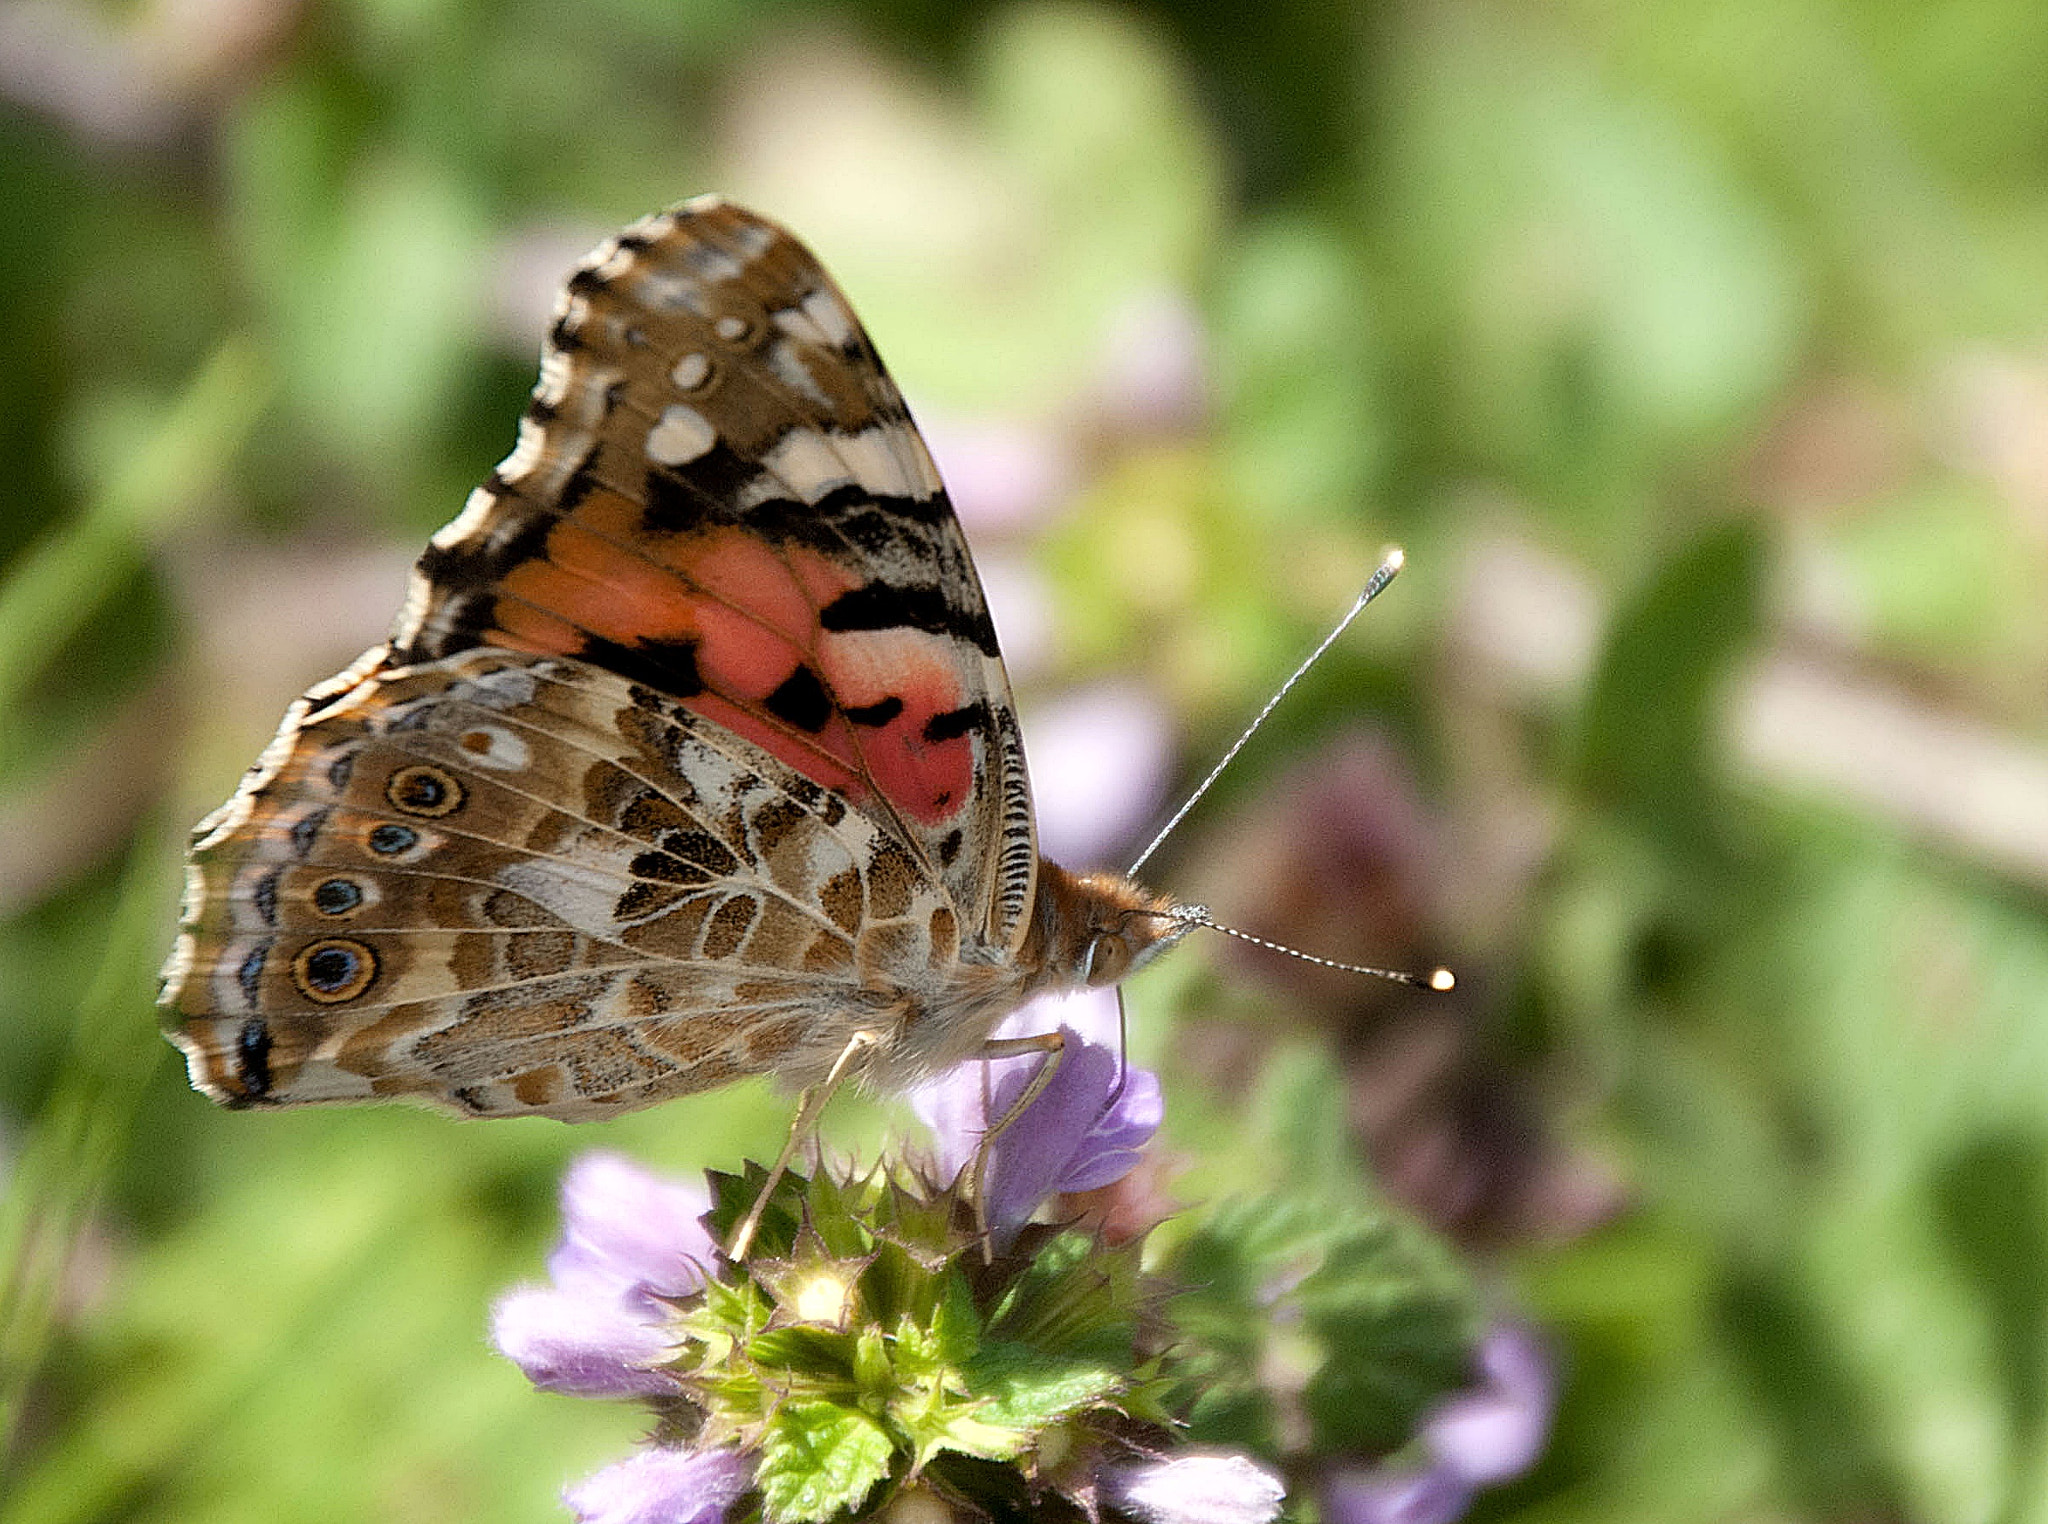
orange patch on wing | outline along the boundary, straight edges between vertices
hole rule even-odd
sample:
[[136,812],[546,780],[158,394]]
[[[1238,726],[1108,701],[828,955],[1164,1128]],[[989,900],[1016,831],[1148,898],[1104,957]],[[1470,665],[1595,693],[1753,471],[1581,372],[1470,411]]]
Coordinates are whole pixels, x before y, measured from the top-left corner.
[[[653,640],[695,640],[697,669],[708,691],[683,699],[689,707],[769,751],[804,776],[860,804],[876,791],[920,824],[941,825],[965,809],[975,781],[972,738],[927,741],[923,729],[934,716],[960,708],[967,690],[957,648],[945,638],[910,629],[825,634],[817,611],[862,582],[858,573],[802,546],[774,547],[734,527],[656,538],[641,535],[637,508],[615,494],[597,492],[549,534],[546,556],[509,571],[502,585],[512,599],[497,605],[498,643],[536,652],[575,654],[584,631],[630,646]],[[763,711],[763,704],[802,663],[814,668],[837,705],[865,708],[897,697],[904,707],[888,724],[855,729],[836,709],[818,734],[805,737]]]
[[534,560],[513,568],[502,581],[505,592],[550,611],[585,630],[620,643],[686,639],[697,634],[696,610],[674,576],[567,520],[549,532],[546,560]]
[[510,649],[545,655],[574,655],[584,647],[584,635],[573,626],[549,613],[515,602],[499,600],[493,610],[494,628],[486,635],[492,644]]

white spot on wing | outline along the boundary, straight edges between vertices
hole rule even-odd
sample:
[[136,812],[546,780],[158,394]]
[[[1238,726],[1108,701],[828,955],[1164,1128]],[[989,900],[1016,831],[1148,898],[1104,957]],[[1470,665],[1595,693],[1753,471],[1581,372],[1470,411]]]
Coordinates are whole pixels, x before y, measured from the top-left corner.
[[434,532],[429,543],[441,549],[451,548],[480,533],[498,497],[480,486],[472,490],[458,516]]
[[851,343],[856,329],[851,311],[831,292],[822,288],[813,292],[802,301],[801,309],[831,344],[844,348]]
[[558,409],[566,398],[571,370],[570,354],[560,349],[549,346],[543,353],[535,396],[536,400]]
[[692,391],[704,384],[710,374],[711,367],[708,358],[701,353],[691,352],[681,357],[671,369],[670,380],[679,390]]
[[771,313],[771,320],[778,329],[801,342],[822,348],[831,347],[831,342],[812,317],[801,306],[776,310]]
[[837,487],[856,482],[856,473],[831,440],[813,429],[799,427],[789,430],[762,459],[764,468],[785,483],[806,503],[815,503]]
[[648,266],[638,271],[631,285],[630,296],[641,305],[652,309],[682,310],[691,306],[691,295],[699,283],[687,277],[674,275]]
[[502,710],[533,704],[537,686],[534,672],[522,667],[508,667],[454,683],[449,690],[450,699],[496,710]]
[[506,865],[493,876],[500,885],[535,902],[571,926],[598,935],[608,935],[614,926],[614,909],[621,891],[617,869],[598,870],[557,858]]
[[715,429],[700,413],[679,403],[668,406],[647,435],[645,447],[647,456],[658,464],[673,467],[683,465],[704,455],[718,441]]
[[530,763],[530,751],[525,739],[500,726],[477,726],[461,733],[457,741],[469,762],[477,766],[509,771],[524,769]]
[[942,485],[923,448],[906,426],[883,422],[839,441],[839,453],[852,465],[858,479],[872,490],[916,498],[930,497],[940,491]]
[[514,450],[501,461],[497,469],[499,475],[509,483],[520,482],[540,465],[544,457],[546,446],[545,433],[528,418],[522,416]]
[[776,342],[767,350],[767,358],[770,369],[785,386],[821,408],[831,408],[830,399],[817,383],[794,346],[786,342]]
[[747,334],[747,325],[744,319],[734,315],[728,314],[717,319],[713,327],[718,337],[729,342],[736,342]]

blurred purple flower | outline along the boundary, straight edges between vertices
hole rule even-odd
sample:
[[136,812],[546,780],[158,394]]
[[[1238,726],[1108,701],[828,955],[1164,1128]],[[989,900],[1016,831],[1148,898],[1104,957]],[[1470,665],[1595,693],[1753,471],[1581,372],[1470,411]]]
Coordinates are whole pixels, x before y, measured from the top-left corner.
[[1500,1321],[1489,1328],[1477,1352],[1482,1384],[1445,1400],[1425,1420],[1420,1431],[1421,1440],[1440,1459],[1478,1487],[1492,1486],[1527,1471],[1541,1454],[1548,1432],[1556,1395],[1553,1361],[1533,1332],[1523,1325]]
[[[1042,996],[1019,1009],[997,1031],[1006,1036],[1064,1030],[1067,1046],[1049,1084],[990,1147],[987,1181],[989,1222],[999,1242],[1010,1238],[1050,1196],[1104,1188],[1133,1170],[1164,1115],[1158,1078],[1145,1069],[1125,1068],[1119,1094],[1120,1056],[1110,1035],[1116,1031],[1115,991],[1101,990],[1066,996]],[[970,1060],[912,1092],[912,1106],[935,1134],[941,1172],[955,1176],[970,1163],[985,1131],[1013,1107],[1045,1059],[1028,1056],[990,1061]]]
[[1383,1468],[1341,1475],[1325,1485],[1325,1511],[1332,1524],[1449,1524],[1463,1515],[1475,1497],[1474,1488],[1443,1465],[1431,1465],[1416,1469]]
[[1069,444],[1054,430],[1019,421],[989,418],[970,421],[925,409],[920,412],[922,430],[958,516],[971,530],[1003,532],[1031,527],[1072,494],[1077,475]]
[[1477,1352],[1481,1383],[1444,1400],[1421,1422],[1416,1437],[1419,1461],[1340,1474],[1325,1484],[1326,1513],[1332,1524],[1448,1524],[1465,1513],[1477,1491],[1520,1476],[1536,1462],[1547,1438],[1555,1399],[1555,1377],[1551,1359],[1533,1333],[1521,1325],[1501,1321],[1488,1329]]
[[1278,1476],[1245,1456],[1231,1453],[1186,1453],[1170,1459],[1121,1462],[1102,1466],[1096,1476],[1100,1500],[1119,1511],[1149,1524],[1266,1524],[1278,1514],[1286,1489]]
[[1172,764],[1173,726],[1157,696],[1132,683],[1106,683],[1075,691],[1034,707],[1025,728],[1038,816],[1040,850],[1055,861],[1078,868],[1093,866],[1129,843],[1159,812]]
[[698,1219],[708,1208],[702,1192],[654,1176],[619,1155],[597,1152],[580,1157],[565,1177],[561,1194],[566,1233],[548,1262],[552,1285],[517,1288],[499,1300],[492,1315],[492,1342],[541,1389],[590,1396],[662,1395],[675,1389],[671,1378],[649,1366],[663,1358],[670,1345],[661,1298],[684,1295],[702,1285],[702,1267],[717,1251]]
[[1208,338],[1199,314],[1184,293],[1164,287],[1133,293],[1111,315],[1095,385],[1101,414],[1138,433],[1186,433],[1200,426],[1209,410]]
[[751,1485],[754,1467],[752,1459],[733,1449],[702,1450],[650,1448],[602,1470],[563,1492],[564,1500],[582,1524],[721,1524],[725,1510]]

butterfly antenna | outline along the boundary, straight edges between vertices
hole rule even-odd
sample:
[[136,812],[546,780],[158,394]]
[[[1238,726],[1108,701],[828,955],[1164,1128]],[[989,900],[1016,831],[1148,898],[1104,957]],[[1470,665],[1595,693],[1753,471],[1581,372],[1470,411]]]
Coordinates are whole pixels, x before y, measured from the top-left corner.
[[1369,976],[1413,987],[1445,992],[1455,988],[1455,977],[1449,969],[1439,966],[1426,975],[1354,964],[1315,955],[1215,921],[1205,907],[1197,905],[1175,906],[1171,914],[1178,921],[1215,931],[1259,947],[1318,966],[1344,972]]
[[1392,580],[1404,564],[1404,552],[1392,547],[1350,608],[1325,637],[1280,686],[1208,774],[1126,870],[1133,877],[1202,798],[1284,698]]

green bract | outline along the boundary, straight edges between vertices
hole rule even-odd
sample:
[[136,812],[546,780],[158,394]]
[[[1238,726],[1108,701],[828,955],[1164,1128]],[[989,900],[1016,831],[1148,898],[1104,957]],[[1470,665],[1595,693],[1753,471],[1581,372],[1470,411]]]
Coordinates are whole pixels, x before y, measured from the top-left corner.
[[[1079,1228],[1027,1227],[1009,1252],[985,1260],[971,1213],[953,1189],[938,1190],[908,1175],[877,1169],[855,1179],[789,1176],[777,1189],[747,1262],[676,1305],[677,1350],[668,1368],[685,1392],[666,1422],[672,1435],[702,1446],[732,1445],[757,1454],[757,1513],[780,1524],[810,1524],[881,1501],[876,1489],[921,1480],[942,1493],[987,1510],[1009,1506],[1018,1485],[1058,1492],[1067,1474],[1086,1480],[1091,1456],[1170,1437],[1152,1305],[1139,1265],[1140,1245],[1109,1246]],[[745,1177],[713,1174],[712,1231],[722,1238],[754,1199],[766,1177],[754,1166]]]
[[[1383,1213],[1303,1213],[1268,1201],[1218,1208],[1159,1272],[1143,1269],[1141,1242],[1114,1244],[1076,1226],[1027,1226],[1007,1252],[986,1257],[972,1213],[955,1188],[939,1189],[908,1172],[880,1166],[860,1176],[786,1177],[768,1205],[750,1259],[674,1305],[675,1352],[665,1366],[682,1392],[663,1406],[661,1442],[739,1449],[756,1457],[755,1488],[728,1520],[804,1524],[876,1512],[912,1484],[989,1517],[1089,1515],[1102,1466],[1182,1451],[1190,1439],[1244,1444],[1267,1459],[1398,1446],[1422,1405],[1467,1377],[1474,1318],[1469,1289],[1434,1242]],[[753,1165],[745,1176],[714,1174],[709,1229],[723,1239],[758,1194],[766,1175]],[[1290,1401],[1307,1415],[1308,1445],[1280,1443],[1279,1407]],[[1278,1396],[1263,1383],[1285,1367],[1292,1395]]]

